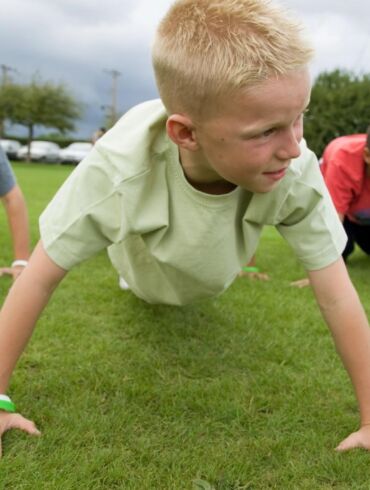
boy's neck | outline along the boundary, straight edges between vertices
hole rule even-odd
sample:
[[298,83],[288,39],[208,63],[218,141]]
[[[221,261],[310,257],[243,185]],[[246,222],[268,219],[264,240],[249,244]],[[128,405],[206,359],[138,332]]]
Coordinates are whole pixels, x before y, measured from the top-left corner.
[[219,195],[226,194],[235,189],[236,185],[224,180],[199,162],[196,154],[179,148],[179,160],[186,178],[192,187],[202,192],[210,194]]

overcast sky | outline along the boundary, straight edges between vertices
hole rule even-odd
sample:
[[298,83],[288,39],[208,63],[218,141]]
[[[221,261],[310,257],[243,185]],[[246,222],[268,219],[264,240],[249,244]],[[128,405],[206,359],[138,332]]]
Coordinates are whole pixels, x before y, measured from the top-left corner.
[[[75,96],[85,104],[84,118],[77,123],[76,136],[89,138],[94,129],[104,124],[104,107],[111,104],[112,77],[106,71],[117,70],[122,74],[118,79],[118,109],[121,114],[134,104],[157,96],[150,60],[150,46],[157,23],[173,0],[0,0],[0,63],[17,71],[8,72],[16,82],[28,82],[37,71],[44,80],[65,83]],[[283,0],[303,21],[316,49],[316,58],[311,69],[314,75],[324,70],[343,68],[359,73],[370,72],[370,0]]]

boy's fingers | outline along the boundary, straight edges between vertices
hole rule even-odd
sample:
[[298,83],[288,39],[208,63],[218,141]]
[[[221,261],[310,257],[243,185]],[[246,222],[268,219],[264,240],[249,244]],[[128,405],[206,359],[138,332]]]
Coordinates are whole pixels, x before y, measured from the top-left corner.
[[336,450],[342,452],[357,448],[361,448],[369,450],[370,448],[369,444],[366,444],[366,443],[363,439],[358,431],[353,433],[345,439],[337,446]]
[[19,429],[24,431],[32,435],[40,435],[41,433],[37,428],[35,424],[32,421],[25,418],[21,415],[19,414],[12,414],[8,424],[8,426],[7,430],[12,429]]
[[350,436],[344,440],[336,447],[336,451],[342,452],[347,451],[355,447],[356,447],[351,438],[351,436]]
[[0,436],[7,431],[11,429],[19,429],[33,435],[40,435],[40,433],[33,422],[25,418],[21,415],[17,413],[13,414],[7,413],[2,413],[1,416],[0,432]]
[[39,436],[41,433],[37,428],[33,422],[25,418],[19,414],[12,414],[0,412],[1,415],[0,420],[0,459],[2,456],[2,446],[1,439],[3,434],[7,431],[13,429],[19,429],[26,432],[31,435]]

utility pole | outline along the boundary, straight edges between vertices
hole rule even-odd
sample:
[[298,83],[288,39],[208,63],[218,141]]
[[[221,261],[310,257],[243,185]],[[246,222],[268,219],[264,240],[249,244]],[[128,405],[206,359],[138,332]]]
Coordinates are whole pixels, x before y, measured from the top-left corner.
[[112,99],[111,110],[111,125],[113,126],[115,122],[116,122],[118,118],[117,99],[117,82],[118,78],[121,74],[120,72],[114,69],[110,70],[104,70],[105,73],[109,74],[112,78],[111,101]]
[[7,84],[10,80],[9,76],[8,75],[9,72],[16,72],[18,71],[14,68],[10,66],[3,64],[0,65],[2,75],[1,82],[3,86]]

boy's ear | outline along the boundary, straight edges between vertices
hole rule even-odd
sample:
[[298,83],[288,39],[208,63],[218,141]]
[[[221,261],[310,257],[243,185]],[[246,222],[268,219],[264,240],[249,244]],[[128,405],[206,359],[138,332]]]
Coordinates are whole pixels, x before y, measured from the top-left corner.
[[173,114],[167,119],[166,126],[167,134],[174,143],[178,146],[184,149],[191,151],[195,151],[199,148],[196,136],[195,127],[192,121],[188,116],[179,114]]

